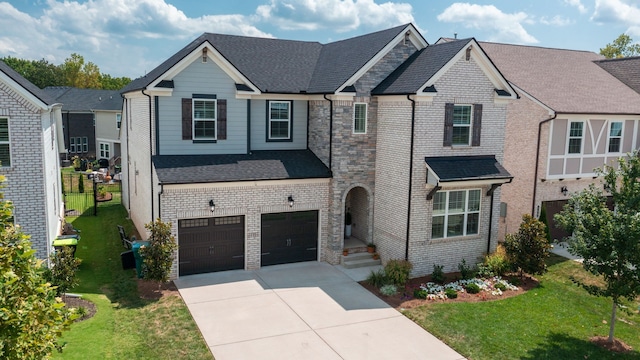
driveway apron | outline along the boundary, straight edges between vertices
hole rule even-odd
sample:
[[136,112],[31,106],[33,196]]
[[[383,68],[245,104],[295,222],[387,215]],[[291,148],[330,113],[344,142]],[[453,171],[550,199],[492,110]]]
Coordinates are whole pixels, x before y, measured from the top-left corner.
[[238,270],[181,277],[175,283],[216,360],[235,359],[406,359],[434,359],[451,360],[465,358],[362,287],[346,275],[329,264],[317,262],[307,262],[265,267],[255,271]]

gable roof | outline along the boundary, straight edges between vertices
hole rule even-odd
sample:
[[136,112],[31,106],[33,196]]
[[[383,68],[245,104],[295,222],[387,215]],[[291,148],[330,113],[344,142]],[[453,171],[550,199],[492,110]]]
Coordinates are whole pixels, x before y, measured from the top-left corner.
[[640,56],[636,57],[632,57],[613,59],[601,60],[594,62],[598,65],[614,76],[622,82],[640,94]]
[[473,39],[466,39],[454,42],[431,45],[416,52],[377,86],[372,90],[372,94],[380,95],[415,94],[418,90],[422,86],[442,68],[462,49]]
[[62,103],[62,111],[84,111],[86,112],[94,110],[121,110],[123,100],[118,90],[85,89],[62,86],[56,86],[54,87],[48,87],[42,90],[57,101],[55,102]]
[[592,52],[495,43],[481,42],[481,46],[506,78],[514,85],[557,113],[626,114],[640,114],[640,95],[622,84],[619,80],[599,67],[594,61],[603,60],[602,56]]
[[55,100],[35,85],[26,79],[1,60],[0,63],[0,71],[10,78],[25,90],[46,105],[51,105],[55,104]]
[[334,92],[396,37],[412,24],[406,24],[389,29],[323,45],[317,42],[296,41],[205,33],[193,41],[143,77],[134,80],[122,89],[122,93],[145,89],[164,74],[202,45],[208,43],[217,51],[245,77],[263,93],[327,93]]

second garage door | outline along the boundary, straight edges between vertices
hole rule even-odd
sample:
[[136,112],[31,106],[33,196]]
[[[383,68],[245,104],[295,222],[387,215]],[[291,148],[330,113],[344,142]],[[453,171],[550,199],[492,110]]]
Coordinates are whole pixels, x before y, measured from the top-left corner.
[[261,266],[307,261],[312,261],[317,260],[318,236],[318,210],[312,211],[262,214],[261,219]]
[[179,220],[179,275],[185,275],[244,268],[244,216],[192,219]]

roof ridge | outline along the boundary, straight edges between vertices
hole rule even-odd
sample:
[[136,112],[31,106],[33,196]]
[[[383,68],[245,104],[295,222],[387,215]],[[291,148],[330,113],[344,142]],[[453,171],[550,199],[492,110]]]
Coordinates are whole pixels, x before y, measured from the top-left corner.
[[609,58],[598,60],[594,60],[594,62],[613,62],[618,61],[631,60],[640,59],[640,56],[630,56],[628,57],[613,58]]
[[562,51],[579,52],[590,53],[600,55],[592,51],[587,50],[567,49],[561,48],[557,48],[542,46],[529,45],[519,44],[513,44],[496,42],[484,41],[479,41],[480,44],[484,44],[483,43],[487,44],[502,45],[516,47],[520,47],[535,48],[542,49],[555,50]]

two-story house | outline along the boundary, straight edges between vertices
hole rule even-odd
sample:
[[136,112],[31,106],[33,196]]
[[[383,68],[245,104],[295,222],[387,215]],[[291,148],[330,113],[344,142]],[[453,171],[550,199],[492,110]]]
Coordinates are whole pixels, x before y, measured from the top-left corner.
[[143,77],[123,88],[123,202],[138,229],[155,218],[172,222],[172,232],[179,244],[173,276],[230,269],[254,269],[268,265],[302,261],[339,262],[345,242],[345,214],[352,217],[352,237],[377,244],[383,260],[406,258],[414,263],[414,275],[429,274],[437,263],[452,272],[463,258],[471,262],[496,245],[500,186],[512,178],[502,165],[506,104],[517,95],[474,39],[430,46],[413,25],[409,24],[328,44],[205,33]]
[[552,238],[560,239],[567,234],[554,225],[553,215],[561,210],[571,193],[578,192],[592,184],[603,186],[595,170],[640,147],[640,95],[603,69],[603,57],[592,52],[490,43],[481,43],[483,48],[520,95],[521,99],[508,106],[504,165],[514,176],[513,183],[503,186],[502,199],[503,203],[500,225],[501,235],[517,231],[523,214],[532,214],[538,218],[543,207],[545,207]]
[[61,118],[61,105],[40,89],[21,76],[0,60],[0,174],[6,177],[5,187],[1,190],[5,199],[12,202],[14,207],[14,223],[20,226],[25,233],[30,235],[32,244],[38,258],[48,259],[52,248],[52,242],[60,232],[64,211],[62,191],[60,183],[59,150],[63,148]]

